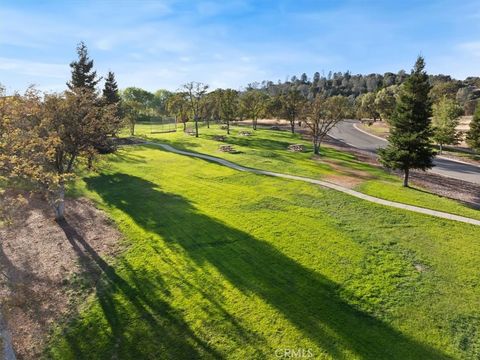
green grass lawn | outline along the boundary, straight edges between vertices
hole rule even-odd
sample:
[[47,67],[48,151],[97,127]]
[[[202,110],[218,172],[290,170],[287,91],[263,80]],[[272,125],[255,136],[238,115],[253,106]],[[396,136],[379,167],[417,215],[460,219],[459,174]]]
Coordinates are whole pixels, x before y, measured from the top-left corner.
[[[274,359],[276,349],[309,349],[317,359],[403,359],[479,358],[480,354],[480,281],[478,275],[480,244],[477,227],[376,205],[310,184],[239,172],[206,161],[173,154],[157,148],[140,146],[121,149],[117,155],[111,155],[99,174],[88,176],[77,185],[76,192],[90,197],[116,221],[130,247],[112,263],[107,263],[78,239],[91,260],[83,265],[101,268],[104,276],[97,284],[96,292],[73,319],[56,330],[45,356],[54,359],[191,359],[199,358]],[[203,152],[215,152],[216,144],[205,138],[195,143],[189,138],[184,147]],[[309,154],[288,154],[285,158],[301,155],[301,171],[316,173]],[[219,155],[246,162],[247,150],[238,145],[243,154]],[[181,146],[181,134],[167,137],[170,143]],[[284,136],[286,144],[293,139],[280,132],[272,141],[272,146]],[[259,155],[252,166],[265,168]],[[252,152],[268,151],[259,142]],[[272,160],[270,169],[280,170],[279,164]],[[338,153],[341,161],[354,161]]]
[[[152,140],[170,144],[177,148],[195,152],[203,153],[226,159],[244,166],[326,180],[337,183],[337,177],[348,177],[357,181],[356,189],[367,194],[385,199],[465,216],[480,219],[480,211],[455,201],[429,193],[420,188],[403,188],[401,181],[397,176],[387,173],[383,169],[369,165],[357,160],[354,155],[327,147],[322,147],[322,157],[313,156],[311,144],[298,135],[283,131],[257,130],[249,137],[237,135],[241,131],[252,131],[248,128],[242,127],[232,127],[231,135],[226,137],[225,141],[215,141],[217,135],[226,135],[226,131],[215,125],[209,129],[201,128],[200,139],[179,131],[175,133],[159,134],[150,134],[148,126],[138,125],[137,134]],[[231,144],[239,153],[233,154],[218,151],[218,147],[223,144]],[[286,150],[289,144],[304,144],[305,152],[290,152]]]

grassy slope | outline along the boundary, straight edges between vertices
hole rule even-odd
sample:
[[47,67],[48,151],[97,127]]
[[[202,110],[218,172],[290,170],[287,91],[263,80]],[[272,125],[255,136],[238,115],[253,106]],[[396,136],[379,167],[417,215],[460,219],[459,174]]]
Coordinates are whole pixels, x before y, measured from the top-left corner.
[[378,206],[312,185],[242,173],[203,161],[173,154],[157,149],[138,147],[120,151],[100,175],[87,177],[79,190],[97,201],[117,222],[132,246],[112,267],[95,258],[105,271],[104,281],[99,283],[96,294],[66,329],[55,336],[47,356],[56,359],[83,358],[96,359],[115,358],[182,359],[227,357],[232,359],[273,358],[276,348],[310,348],[317,358],[386,359],[438,359],[449,356],[474,358],[480,356],[478,303],[480,299],[478,228]]
[[[182,132],[163,134],[149,134],[149,127],[139,126],[137,130],[139,135],[170,144],[178,148],[209,154],[227,159],[242,165],[261,169],[318,178],[347,175],[364,181],[356,187],[358,191],[385,199],[480,219],[480,211],[468,207],[460,203],[414,188],[402,188],[401,181],[397,176],[389,174],[379,168],[357,161],[353,155],[326,147],[322,149],[322,158],[316,158],[312,156],[310,143],[301,139],[299,135],[286,132],[263,130],[257,130],[252,137],[239,136],[237,132],[248,130],[243,127],[233,128],[232,135],[227,137],[225,142],[215,141],[214,135],[225,135],[225,130],[220,130],[217,125],[209,129],[201,128],[201,138],[195,138]],[[225,153],[218,151],[218,146],[225,143],[231,144],[241,153],[233,154]],[[289,144],[304,143],[306,151],[302,153],[293,153],[286,150]]]

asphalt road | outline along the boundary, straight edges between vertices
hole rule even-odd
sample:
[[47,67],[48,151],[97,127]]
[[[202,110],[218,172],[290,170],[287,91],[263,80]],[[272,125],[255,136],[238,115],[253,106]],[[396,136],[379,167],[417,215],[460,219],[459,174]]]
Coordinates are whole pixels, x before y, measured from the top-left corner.
[[[387,145],[387,141],[373,136],[357,130],[354,126],[358,122],[354,120],[345,120],[340,123],[330,131],[329,135],[334,138],[362,150],[376,153],[378,148],[384,147]],[[477,184],[480,184],[480,166],[471,165],[444,158],[436,157],[434,161],[435,166],[430,171],[433,173]]]

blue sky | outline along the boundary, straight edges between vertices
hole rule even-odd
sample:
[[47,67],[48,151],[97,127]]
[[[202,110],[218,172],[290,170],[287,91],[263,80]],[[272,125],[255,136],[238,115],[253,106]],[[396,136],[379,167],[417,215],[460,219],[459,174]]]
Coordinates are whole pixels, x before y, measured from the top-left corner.
[[7,1],[0,2],[0,82],[10,91],[23,90],[30,84],[36,84],[41,90],[59,91],[64,89],[69,76],[69,62],[75,58],[75,46],[81,39],[86,42],[99,73],[103,75],[110,69],[116,73],[120,87],[137,86],[150,90],[164,88],[175,90],[187,81],[201,81],[216,87],[239,88],[253,81],[270,80],[274,81],[305,72],[310,76],[315,72],[344,71],[363,73],[409,70],[418,54],[425,56],[428,72],[449,74],[460,79],[470,76],[480,76],[480,1],[405,0],[401,1],[303,1],[234,0],[230,1],[120,0]]

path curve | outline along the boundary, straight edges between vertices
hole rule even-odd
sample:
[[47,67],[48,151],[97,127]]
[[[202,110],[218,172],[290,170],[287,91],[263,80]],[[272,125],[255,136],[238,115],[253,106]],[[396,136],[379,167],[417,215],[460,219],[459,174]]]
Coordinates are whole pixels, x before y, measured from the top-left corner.
[[[387,146],[388,142],[387,140],[367,132],[357,127],[358,120],[344,120],[339,123],[329,132],[329,136],[345,143],[351,146],[361,150],[376,154],[378,149]],[[433,161],[434,167],[428,171],[440,175],[476,184],[480,184],[480,167],[477,165],[444,157],[440,156],[436,156]]]
[[217,163],[239,171],[248,172],[263,175],[301,181],[319,185],[331,189],[377,204],[428,215],[436,217],[480,226],[480,220],[465,217],[461,216],[401,203],[391,201],[364,194],[354,190],[325,181],[299,176],[280,173],[245,167],[221,158],[199,153],[194,153],[178,149],[166,144],[151,142],[144,142],[144,144],[157,146],[174,153],[203,159]]

